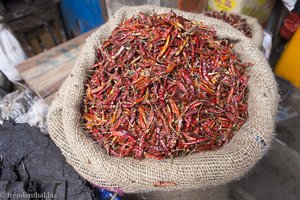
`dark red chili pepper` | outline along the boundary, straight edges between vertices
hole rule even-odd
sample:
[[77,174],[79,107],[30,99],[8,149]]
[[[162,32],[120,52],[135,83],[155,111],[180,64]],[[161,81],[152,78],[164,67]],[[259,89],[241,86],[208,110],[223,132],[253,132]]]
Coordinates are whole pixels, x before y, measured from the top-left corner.
[[210,17],[219,19],[229,24],[245,34],[246,36],[251,38],[252,36],[252,30],[248,23],[247,24],[246,19],[242,18],[240,15],[231,13],[227,13],[223,11],[219,12],[215,11],[211,12],[206,12],[205,15]]
[[[88,77],[85,83],[85,89],[82,112],[83,126],[90,136],[106,149],[106,153],[119,157],[132,157],[137,159],[148,158],[160,160],[166,158],[172,158],[198,152],[217,149],[232,138],[235,132],[243,125],[247,118],[247,86],[249,78],[246,72],[247,68],[250,64],[242,62],[234,51],[232,42],[225,38],[218,38],[213,28],[202,24],[198,24],[177,15],[173,12],[149,16],[142,13],[121,23],[96,51],[96,61],[87,70]],[[172,182],[162,181],[155,185],[160,186],[170,186],[176,184]]]

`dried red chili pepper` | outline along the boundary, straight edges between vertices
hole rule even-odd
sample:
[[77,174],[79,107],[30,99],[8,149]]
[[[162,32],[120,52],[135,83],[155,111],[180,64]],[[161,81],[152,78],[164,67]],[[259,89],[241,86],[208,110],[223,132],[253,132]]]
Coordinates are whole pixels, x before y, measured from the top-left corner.
[[219,19],[229,24],[240,31],[245,35],[250,38],[252,38],[252,30],[248,23],[247,23],[246,19],[241,17],[240,15],[231,13],[227,13],[223,11],[220,12],[216,11],[212,11],[210,12],[206,12],[205,15],[214,18]]
[[154,185],[156,187],[162,187],[170,186],[174,186],[178,185],[174,182],[168,181],[157,181],[159,182],[155,182]]
[[[230,140],[234,134],[243,124],[247,118],[247,83],[249,78],[245,70],[250,64],[242,63],[233,49],[233,45],[229,39],[218,38],[213,28],[178,16],[172,12],[149,16],[142,13],[125,21],[114,30],[111,35],[97,50],[97,60],[87,71],[91,74],[85,83],[85,94],[83,102],[83,112],[82,117],[85,130],[106,149],[109,154],[119,157],[132,157],[137,159],[150,158],[160,160],[166,158],[172,158],[202,151],[217,149]],[[161,182],[156,186],[173,185],[173,183]]]

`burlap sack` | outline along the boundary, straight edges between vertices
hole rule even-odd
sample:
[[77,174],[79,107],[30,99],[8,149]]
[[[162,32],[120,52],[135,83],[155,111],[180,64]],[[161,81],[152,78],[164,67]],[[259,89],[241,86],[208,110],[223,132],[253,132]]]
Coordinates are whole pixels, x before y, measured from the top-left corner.
[[[118,11],[111,19],[88,38],[82,50],[70,75],[62,86],[57,97],[53,103],[48,116],[49,133],[52,139],[61,150],[69,164],[87,180],[97,185],[109,188],[118,188],[126,192],[135,192],[159,190],[165,191],[176,189],[206,188],[224,184],[242,177],[264,154],[270,146],[274,129],[274,119],[277,108],[277,88],[273,74],[263,56],[254,44],[240,32],[223,22],[198,14],[194,14],[173,10],[178,14],[190,19],[195,19],[214,27],[220,37],[228,37],[237,41],[235,48],[244,62],[250,62],[254,64],[250,69],[249,91],[249,119],[235,135],[230,142],[218,150],[199,153],[180,158],[160,160],[149,159],[137,160],[130,158],[119,158],[110,156],[83,131],[82,127],[80,107],[83,99],[84,87],[83,83],[86,77],[86,68],[94,63],[95,57],[95,49],[100,45],[102,40],[108,37],[114,28],[125,19],[142,12],[149,14],[167,12],[171,9],[149,6],[125,7]],[[170,181],[175,182],[176,186],[164,187],[154,187],[154,181]]]
[[256,46],[260,48],[262,47],[263,35],[263,29],[259,23],[257,19],[250,16],[238,14],[243,18],[245,18],[250,27],[251,27],[252,31],[252,37],[251,39]]

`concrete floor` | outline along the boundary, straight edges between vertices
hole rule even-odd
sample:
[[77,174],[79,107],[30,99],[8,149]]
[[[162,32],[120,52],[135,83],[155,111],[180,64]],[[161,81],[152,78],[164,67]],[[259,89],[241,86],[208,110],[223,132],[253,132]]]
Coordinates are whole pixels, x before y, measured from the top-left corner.
[[231,186],[238,184],[242,189],[253,197],[258,200],[300,200],[300,175],[299,171],[300,167],[300,154],[279,141],[274,141],[273,147],[271,149],[268,153],[248,175],[241,180]]
[[297,151],[300,152],[300,101],[300,90],[298,89],[294,89],[294,90],[290,96],[282,103],[282,106],[289,106],[293,108],[297,113],[298,111],[298,116],[297,116],[286,121],[281,122],[277,124],[276,137],[280,140],[288,145],[288,146]]

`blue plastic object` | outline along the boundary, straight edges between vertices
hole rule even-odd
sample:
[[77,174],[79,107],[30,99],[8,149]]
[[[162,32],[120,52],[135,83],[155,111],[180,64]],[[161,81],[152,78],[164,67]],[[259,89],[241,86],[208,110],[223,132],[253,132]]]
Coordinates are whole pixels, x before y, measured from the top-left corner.
[[112,199],[116,200],[120,200],[122,199],[118,196],[115,196],[114,198],[114,193],[108,191],[103,189],[97,188],[99,196],[98,195],[98,200],[112,200]]
[[102,12],[100,2],[99,0],[60,0],[60,7],[64,22],[67,32],[69,36],[77,36],[105,23],[105,19]]

